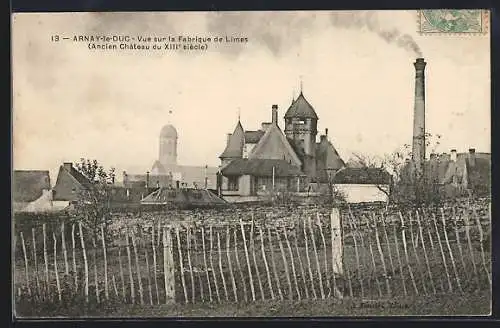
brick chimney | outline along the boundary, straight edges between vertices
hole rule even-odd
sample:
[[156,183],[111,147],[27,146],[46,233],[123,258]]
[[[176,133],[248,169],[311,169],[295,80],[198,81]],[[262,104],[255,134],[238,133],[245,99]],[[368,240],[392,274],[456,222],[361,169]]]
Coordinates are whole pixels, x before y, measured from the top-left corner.
[[328,136],[328,128],[326,128],[325,131],[325,136]]
[[278,105],[272,105],[272,123],[276,125],[278,125]]
[[426,65],[426,63],[423,58],[417,58],[414,64],[415,70],[415,90],[414,107],[413,130],[412,156],[415,166],[415,176],[417,183],[422,182],[424,168],[425,154],[425,76],[424,72]]
[[67,171],[71,171],[72,167],[73,169],[73,164],[70,162],[65,162],[64,161],[63,166]]
[[451,161],[456,162],[457,160],[457,150],[455,149],[451,149],[450,154],[450,159]]
[[228,145],[232,134],[230,133],[228,133],[227,136],[227,143]]
[[476,159],[475,150],[474,148],[470,148],[469,150],[468,157],[468,162],[470,167],[474,167],[476,163]]

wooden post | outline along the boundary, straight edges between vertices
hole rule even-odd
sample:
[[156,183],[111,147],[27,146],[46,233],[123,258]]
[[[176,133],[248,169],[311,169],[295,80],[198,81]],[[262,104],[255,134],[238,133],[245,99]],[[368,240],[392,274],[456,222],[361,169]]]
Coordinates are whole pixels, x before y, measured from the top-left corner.
[[276,262],[274,252],[274,248],[272,242],[272,237],[270,228],[267,228],[269,247],[271,254],[271,259],[273,270],[274,275],[278,292],[279,297],[280,295],[280,300],[284,300],[283,294],[281,288],[280,280],[276,265]]
[[272,300],[276,299],[275,298],[274,292],[273,290],[271,277],[269,268],[268,263],[266,257],[264,244],[265,242],[265,237],[264,235],[261,227],[259,227],[259,234],[261,241],[261,252],[265,266],[268,284],[271,297]]
[[289,299],[292,300],[293,298],[293,294],[291,281],[289,272],[288,267],[288,263],[286,259],[286,255],[285,254],[280,236],[278,231],[276,231],[276,234],[279,246],[283,261],[284,265],[285,274],[288,286],[289,294]]
[[406,228],[403,217],[401,212],[399,212],[399,216],[401,221],[402,233],[403,246],[404,250],[407,267],[410,275],[411,280],[415,290],[415,292],[417,295],[419,294],[417,286],[414,278],[413,271],[410,264],[407,248],[406,237]]
[[96,255],[97,249],[96,242],[94,237],[92,237],[93,248],[92,251],[93,258],[94,278],[95,288],[95,292],[97,303],[101,303],[100,302],[99,284],[98,281],[97,264],[97,260]]
[[409,218],[408,223],[409,221],[409,227],[411,239],[412,247],[413,250],[415,255],[415,259],[417,263],[419,275],[422,283],[421,284],[423,291],[424,295],[427,295],[427,290],[425,280],[425,276],[423,272],[424,268],[421,264],[420,258],[417,249],[418,237],[418,233],[416,237],[413,232],[412,217],[411,212],[408,212]]
[[462,248],[460,234],[458,229],[457,220],[457,216],[456,211],[454,206],[452,210],[453,211],[452,216],[455,235],[455,236],[460,257],[463,271],[468,281],[469,277],[469,272],[465,264],[463,249]]
[[431,269],[425,244],[425,239],[423,235],[423,231],[421,223],[420,218],[419,212],[417,210],[416,215],[416,216],[419,232],[421,242],[427,269],[432,289],[433,289],[433,293],[436,294],[436,289]]
[[118,246],[118,257],[119,267],[121,286],[122,292],[122,296],[124,303],[126,300],[126,292],[125,287],[124,274],[122,262],[121,253],[121,248],[122,247]]
[[[203,285],[203,281],[201,273],[197,275],[199,276],[198,277],[200,292],[200,297],[202,302],[206,301],[205,300],[204,289]],[[198,253],[199,249],[197,240],[197,236],[196,229],[195,230],[194,247],[197,253]]]
[[392,292],[390,284],[389,276],[387,270],[384,256],[380,241],[379,233],[378,228],[377,218],[376,216],[372,214],[372,218],[374,222],[375,230],[375,235],[376,239],[377,247],[381,261],[385,280],[386,288],[388,296],[392,296]]
[[459,275],[458,274],[453,254],[449,241],[447,234],[446,227],[446,222],[444,212],[444,211],[441,207],[441,215],[443,227],[443,231],[447,247],[452,264],[452,266],[455,276],[457,284],[459,291],[463,293],[463,291]]
[[349,209],[349,214],[350,219],[348,223],[350,227],[352,232],[351,233],[354,245],[355,255],[356,259],[357,273],[356,275],[358,278],[360,285],[361,298],[364,299],[365,296],[364,291],[362,272],[360,262],[358,246],[356,235],[358,232],[355,225],[354,224],[354,217],[351,211]]
[[26,250],[25,241],[23,236],[23,232],[21,230],[20,234],[22,245],[23,254],[24,258],[25,267],[26,285],[27,285],[28,295],[31,297],[32,294],[30,284],[30,279],[28,267],[29,267],[27,254]]
[[306,226],[306,221],[304,218],[303,223],[303,230],[305,246],[306,255],[308,271],[311,284],[311,288],[313,293],[313,299],[317,299],[316,289],[315,288],[313,275],[311,266],[312,266],[309,254],[308,240]]
[[[378,292],[380,298],[382,298],[382,292],[379,279],[378,278],[377,268],[376,266],[375,257],[373,252],[372,243],[371,237],[369,237],[368,244],[372,262],[373,274],[374,274]],[[369,220],[367,220],[367,226],[369,230],[370,230]],[[369,231],[370,234],[371,231]]]
[[154,304],[153,300],[152,291],[152,286],[150,270],[149,259],[149,253],[148,253],[146,245],[144,245],[144,253],[146,265],[146,276],[148,284],[148,294],[150,302],[150,306]]
[[396,274],[395,273],[395,266],[393,260],[390,242],[389,239],[386,226],[386,216],[384,215],[382,215],[382,225],[385,241],[387,245],[387,249],[389,257],[389,260],[391,268],[392,275]]
[[[155,242],[155,234],[154,223],[152,226],[151,235],[152,241],[151,239],[151,244],[153,255],[153,271],[155,288],[157,304],[160,304],[159,291],[158,285],[157,268],[157,260],[156,249],[159,245],[158,246]],[[159,244],[160,236],[160,231],[158,228],[158,238],[157,240]]]
[[54,250],[54,270],[55,274],[57,291],[58,295],[58,300],[60,301],[62,300],[61,289],[58,271],[57,258],[57,239],[55,234],[53,231]]
[[174,303],[175,301],[175,266],[173,258],[173,244],[170,229],[166,230],[163,226],[163,254],[164,264],[163,268],[164,272],[165,299],[165,304]]
[[250,282],[251,292],[252,296],[252,300],[255,301],[256,300],[252,274],[251,269],[250,263],[248,250],[246,242],[246,238],[244,228],[243,222],[240,217],[240,222],[241,232],[243,240],[244,246],[245,255],[247,264]]
[[76,293],[78,290],[78,274],[76,262],[76,251],[75,232],[75,226],[76,225],[72,224],[71,234],[72,242],[72,262],[73,266],[74,282],[75,286],[74,287]]
[[103,250],[104,262],[104,276],[105,292],[105,296],[106,300],[109,300],[109,296],[108,277],[108,272],[107,257],[107,253],[105,237],[104,230],[104,225],[101,225],[101,237]]
[[284,235],[286,244],[289,252],[291,264],[292,272],[293,277],[298,300],[301,300],[302,299],[300,291],[298,284],[297,278],[297,274],[295,268],[292,249],[286,232],[286,226],[284,229]]
[[36,293],[39,297],[40,293],[40,286],[38,272],[38,268],[37,251],[36,247],[35,230],[36,229],[32,228],[32,234],[33,252],[35,276],[35,281],[36,283],[37,293]]
[[246,281],[245,281],[242,267],[239,259],[239,255],[237,245],[237,228],[233,231],[234,239],[234,250],[236,258],[237,267],[240,274],[240,276],[243,288],[245,302],[248,302],[248,294],[246,285]]
[[209,295],[210,302],[213,302],[212,290],[211,287],[209,271],[206,254],[205,239],[204,227],[202,225],[201,229],[202,239],[202,246],[205,269],[207,280]]
[[219,268],[221,276],[223,286],[225,294],[226,301],[228,302],[229,300],[229,296],[227,288],[226,280],[225,279],[224,270],[222,264],[222,251],[220,239],[220,234],[217,230],[217,242],[218,260]]
[[400,254],[399,245],[397,234],[397,231],[395,222],[393,222],[393,231],[394,239],[396,250],[396,255],[397,257],[400,270],[402,284],[403,286],[404,296],[408,296],[408,291],[407,291],[404,273],[404,269],[401,258]]
[[319,281],[320,291],[322,300],[323,299],[325,299],[325,294],[323,285],[322,272],[320,264],[319,257],[317,251],[316,242],[310,216],[307,219],[312,242],[313,246],[313,251],[314,251],[317,270]]
[[325,237],[323,232],[321,219],[319,215],[319,212],[317,212],[317,222],[322,242],[323,247],[324,259],[324,264],[326,281],[328,292],[327,297],[331,297],[330,296],[333,292],[329,277],[329,271],[328,258],[328,254],[326,244]]
[[82,226],[81,222],[79,222],[79,229],[80,239],[84,261],[84,278],[85,280],[84,291],[86,302],[90,301],[89,300],[89,275],[88,264],[85,246],[83,233]]
[[343,274],[343,245],[344,237],[342,231],[342,224],[340,214],[338,208],[332,208],[332,211],[330,215],[331,244],[331,248],[332,253],[331,257],[332,263],[332,271],[333,283],[334,295],[339,298],[344,297],[338,289],[335,275],[336,273]]
[[479,289],[480,285],[479,274],[477,268],[473,249],[470,234],[470,229],[471,223],[467,213],[464,214],[464,215],[466,238],[467,238],[469,251],[470,256],[473,267],[474,275],[476,279],[477,286]]
[[144,293],[142,281],[141,268],[139,262],[138,252],[137,245],[134,232],[133,234],[132,232],[131,236],[134,253],[136,267],[137,279],[138,277],[139,292],[140,304],[144,306]]
[[217,279],[213,261],[213,228],[211,224],[209,228],[210,246],[210,252],[209,257],[211,269],[212,274],[216,292],[217,300],[220,304],[221,301]]
[[450,277],[448,270],[448,266],[447,265],[445,256],[442,245],[441,239],[437,226],[437,222],[435,214],[432,214],[432,217],[438,242],[442,258],[444,268],[445,268],[446,275],[448,283],[449,290],[451,293],[453,289]]
[[252,216],[251,226],[250,237],[250,249],[251,247],[253,261],[258,282],[259,288],[261,295],[261,299],[265,301],[265,297],[259,269],[258,268],[255,251],[254,232],[254,225],[253,214]]
[[49,286],[49,282],[48,257],[47,253],[46,236],[46,223],[43,223],[43,247],[44,256],[45,274],[45,280],[46,292],[48,292]]
[[115,278],[115,276],[116,275],[112,274],[112,281],[115,294],[116,299],[117,298],[119,297],[118,290]]
[[65,226],[63,221],[61,224],[61,229],[62,247],[64,260],[65,268],[65,275],[69,276],[69,269],[67,253],[66,245],[65,240]]
[[480,236],[480,245],[482,264],[485,272],[490,284],[490,287],[492,284],[492,279],[486,263],[486,260],[483,243],[484,245],[484,232],[478,215],[476,211],[473,207],[473,211],[474,215],[478,228]]
[[130,247],[128,227],[126,227],[126,236],[125,234],[126,242],[126,248],[128,263],[129,280],[130,284],[131,298],[131,303],[135,305],[135,290],[133,274],[132,269],[132,264]]
[[229,226],[227,226],[226,233],[226,254],[228,262],[229,269],[231,280],[235,302],[239,302],[238,301],[237,289],[236,284],[230,254],[230,230]]
[[338,223],[337,230],[339,230],[340,236],[340,247],[337,247],[340,249],[340,253],[337,249],[337,255],[335,256],[337,264],[337,266],[341,268],[340,270],[343,274],[344,267],[346,272],[349,292],[350,297],[353,298],[353,293],[351,273],[349,267],[344,265],[343,246],[345,243],[345,235],[343,231],[343,225],[341,222],[341,218],[338,209],[334,208],[332,211],[332,224],[334,221],[333,217],[336,216],[338,217]]
[[[425,212],[426,211],[423,211],[424,217],[425,220],[426,218],[426,228],[430,243],[433,256],[433,257],[437,262],[437,258],[439,258],[439,254],[438,254],[435,246],[433,240],[431,230],[432,230],[431,223],[431,219],[428,218]],[[439,282],[441,289],[441,291],[445,292],[445,287],[443,281],[439,275],[437,278]]]
[[176,235],[177,243],[179,259],[180,273],[181,281],[183,289],[185,301],[186,304],[190,303],[189,302],[187,294],[186,281],[185,283],[184,268],[183,262],[182,249],[180,239],[180,235],[179,228],[177,225],[175,229]]
[[[296,233],[294,239],[294,246],[296,251],[301,275],[304,286],[305,298],[309,300],[309,293],[307,283],[307,277],[305,272],[303,263],[301,258],[301,254],[298,246],[297,235],[297,230],[296,228]],[[296,224],[299,225],[299,223]]]
[[194,305],[195,301],[195,286],[193,270],[192,262],[191,257],[191,227],[187,227],[187,253],[188,265],[191,283],[191,296],[192,302]]

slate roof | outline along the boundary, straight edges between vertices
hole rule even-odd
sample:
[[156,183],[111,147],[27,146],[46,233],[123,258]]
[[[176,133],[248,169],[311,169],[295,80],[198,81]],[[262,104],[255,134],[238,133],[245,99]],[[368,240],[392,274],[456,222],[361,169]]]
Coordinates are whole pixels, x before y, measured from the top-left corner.
[[386,171],[382,169],[376,168],[346,168],[341,170],[336,173],[333,178],[333,182],[339,184],[390,184],[391,180],[390,174]]
[[230,137],[225,149],[219,158],[241,158],[242,156],[245,139],[244,131],[240,121],[238,121],[234,131]]
[[325,165],[324,169],[331,170],[337,170],[345,166],[345,162],[344,162],[331,142],[325,138],[321,140],[321,142],[317,144],[316,153],[316,157],[318,161],[324,161]]
[[15,170],[13,173],[12,183],[13,181],[13,196],[13,202],[31,202],[37,199],[42,196],[44,188],[46,190],[51,189],[49,171],[33,170]]
[[271,177],[273,173],[273,166],[275,169],[275,177],[286,177],[303,175],[299,167],[295,166],[284,160],[268,159],[235,159],[222,170],[222,174],[225,176],[239,176],[243,175],[264,176]]
[[245,131],[245,135],[244,133],[245,139],[245,143],[255,144],[258,143],[261,138],[264,134],[265,132],[261,130],[256,130],[258,131]]
[[302,92],[301,92],[297,99],[293,102],[285,114],[285,118],[299,117],[304,118],[310,118],[318,120],[318,117],[314,109],[311,105],[305,98]]

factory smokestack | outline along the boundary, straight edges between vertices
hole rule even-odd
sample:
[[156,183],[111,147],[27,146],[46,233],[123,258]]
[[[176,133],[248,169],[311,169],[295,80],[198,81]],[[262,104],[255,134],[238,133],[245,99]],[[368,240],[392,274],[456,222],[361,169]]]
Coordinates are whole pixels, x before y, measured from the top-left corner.
[[417,193],[422,190],[424,173],[425,149],[425,76],[424,72],[426,65],[426,63],[423,58],[417,58],[414,64],[415,70],[415,87],[413,132],[412,155],[413,162],[415,166],[415,181],[417,189]]

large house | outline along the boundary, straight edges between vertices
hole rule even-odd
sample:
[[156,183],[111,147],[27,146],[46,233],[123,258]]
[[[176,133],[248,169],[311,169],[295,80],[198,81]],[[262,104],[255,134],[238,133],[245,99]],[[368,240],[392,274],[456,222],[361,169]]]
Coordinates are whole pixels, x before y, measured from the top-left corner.
[[272,121],[262,123],[261,128],[253,131],[245,130],[239,119],[232,134],[228,134],[226,146],[220,157],[221,162],[221,168],[218,186],[219,191],[225,198],[256,196],[275,191],[285,191],[297,193],[324,190],[338,171],[345,168],[344,162],[329,139],[327,128],[317,143],[318,125],[318,117],[314,109],[301,92],[298,98],[294,100],[284,115],[284,131],[280,127],[278,121],[278,105],[272,105]]

